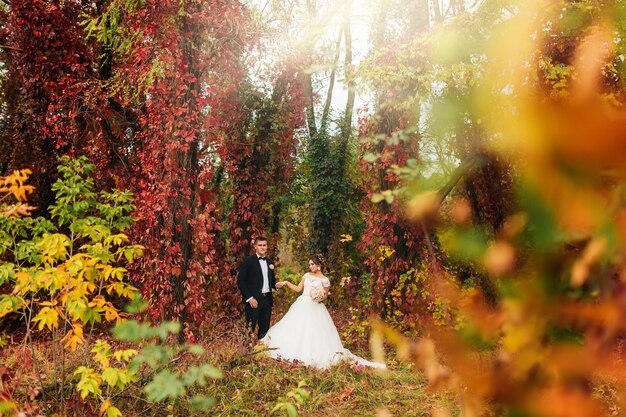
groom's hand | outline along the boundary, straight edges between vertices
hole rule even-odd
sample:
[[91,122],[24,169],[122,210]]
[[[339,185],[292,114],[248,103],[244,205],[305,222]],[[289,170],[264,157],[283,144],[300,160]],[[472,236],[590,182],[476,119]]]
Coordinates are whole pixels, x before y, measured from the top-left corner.
[[249,303],[252,308],[256,308],[258,307],[258,303],[256,299],[255,298],[251,298],[249,301]]

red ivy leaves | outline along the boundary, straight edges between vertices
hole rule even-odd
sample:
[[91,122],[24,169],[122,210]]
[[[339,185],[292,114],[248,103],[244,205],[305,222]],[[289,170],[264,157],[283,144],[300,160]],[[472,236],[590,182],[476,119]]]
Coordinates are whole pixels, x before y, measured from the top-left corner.
[[[272,226],[279,213],[280,207],[276,203],[279,196],[287,194],[293,177],[295,162],[296,137],[294,132],[304,124],[304,85],[295,68],[287,68],[274,79],[274,90],[270,99],[251,98],[240,103],[243,113],[237,123],[232,125],[230,134],[222,143],[218,150],[231,180],[232,206],[228,216],[230,228],[229,237],[233,272],[244,256],[249,255],[251,240],[260,235],[267,235],[274,244],[277,239],[278,230]],[[230,277],[234,286],[234,272]],[[250,94],[245,90],[240,92]]]
[[[365,179],[364,184],[366,196],[361,204],[361,209],[365,214],[366,228],[361,241],[356,245],[366,256],[364,263],[371,274],[370,284],[372,289],[371,308],[384,318],[391,317],[397,310],[411,322],[417,319],[418,305],[424,302],[412,286],[405,286],[399,291],[398,286],[400,277],[413,267],[418,267],[419,263],[426,259],[427,247],[422,230],[402,215],[404,210],[395,199],[390,205],[384,202],[376,204],[371,203],[372,194],[395,188],[399,185],[399,179],[390,168],[394,165],[402,166],[407,162],[410,143],[403,142],[391,144],[385,139],[376,144],[364,143],[364,152],[378,152],[381,156],[374,164],[361,160],[360,167]],[[361,121],[361,136],[365,137],[373,133],[377,133],[380,128],[375,119]],[[389,139],[394,132],[386,132]],[[387,248],[392,252],[386,252]]]
[[[0,150],[1,161],[16,167],[29,166],[39,170],[41,180],[54,171],[57,155],[64,153],[87,153],[96,164],[100,181],[135,191],[137,221],[130,232],[132,241],[146,246],[145,256],[130,268],[132,277],[152,304],[147,316],[153,319],[181,319],[187,323],[203,323],[212,309],[231,311],[241,302],[234,282],[237,264],[248,250],[249,238],[257,234],[273,234],[279,211],[277,197],[286,193],[291,181],[295,148],[294,131],[302,126],[304,104],[302,83],[294,67],[276,71],[273,97],[264,99],[245,83],[244,48],[253,42],[246,27],[251,23],[243,4],[234,0],[200,0],[192,2],[153,0],[138,2],[132,12],[121,10],[118,35],[133,42],[128,53],[100,44],[79,25],[78,17],[106,12],[106,7],[118,7],[115,2],[15,0],[3,17],[2,43],[12,48],[4,50],[8,80],[2,84],[7,118]],[[44,180],[37,185],[40,191],[49,189]],[[258,119],[250,118],[250,112],[258,112]],[[224,197],[235,194],[233,202]]]
[[0,31],[0,42],[7,47],[3,51],[3,60],[6,66],[6,79],[2,84],[3,99],[6,104],[5,125],[1,132],[0,163],[7,163],[8,169],[30,167],[34,172],[32,179],[38,191],[33,202],[43,211],[52,200],[50,185],[54,180],[54,176],[57,156],[70,151],[72,147],[80,147],[89,117],[85,99],[92,75],[92,58],[77,20],[86,8],[76,1],[67,1],[61,4],[43,0],[16,0],[2,13],[3,27]]

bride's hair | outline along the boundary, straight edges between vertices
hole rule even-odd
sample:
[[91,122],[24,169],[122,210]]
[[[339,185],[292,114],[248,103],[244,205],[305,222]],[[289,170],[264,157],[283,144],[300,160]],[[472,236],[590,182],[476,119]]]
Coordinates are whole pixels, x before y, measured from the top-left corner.
[[316,254],[311,257],[311,262],[312,260],[314,264],[319,266],[321,270],[322,268],[323,270],[324,262],[323,258],[321,254]]

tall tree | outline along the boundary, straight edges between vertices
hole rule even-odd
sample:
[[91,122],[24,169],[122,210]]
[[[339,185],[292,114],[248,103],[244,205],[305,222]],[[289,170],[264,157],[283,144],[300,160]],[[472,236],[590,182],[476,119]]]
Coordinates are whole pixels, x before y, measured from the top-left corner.
[[[231,292],[235,282],[238,264],[250,253],[252,240],[259,236],[267,236],[271,240],[273,252],[279,238],[279,231],[283,199],[289,192],[290,185],[293,179],[297,141],[295,131],[302,127],[304,114],[303,107],[303,80],[296,67],[285,64],[272,81],[272,92],[268,98],[259,93],[256,87],[248,83],[242,83],[238,90],[241,116],[240,122],[231,124],[228,134],[217,148],[227,174],[230,199],[227,219],[229,241],[230,271],[223,283],[223,293]],[[240,296],[235,292],[230,296],[232,305],[237,305]]]
[[[229,118],[237,114],[232,94],[243,73],[239,59],[247,36],[244,32],[246,12],[236,1],[167,3],[146,1],[137,3],[132,9],[121,9],[123,28],[119,35],[132,42],[132,47],[114,59],[112,86],[127,92],[127,99],[140,101],[139,131],[133,133],[135,163],[133,176],[128,178],[128,185],[135,189],[138,196],[137,212],[139,219],[134,230],[136,236],[147,248],[146,255],[136,269],[143,293],[152,301],[151,316],[166,319],[179,319],[188,331],[190,321],[201,323],[207,318],[206,302],[210,296],[206,278],[216,275],[225,262],[214,255],[220,254],[218,237],[219,221],[214,212],[217,195],[202,193],[203,180],[210,178],[215,167],[210,163],[216,145],[222,138]],[[234,31],[231,22],[238,22],[242,30]]]
[[[198,1],[164,5],[157,2],[138,2],[131,6],[114,3],[95,20],[94,26],[107,40],[103,48],[112,52],[111,73],[108,90],[124,109],[132,108],[131,114],[138,114],[136,126],[126,119],[125,151],[132,166],[125,182],[140,195],[138,206],[139,219],[135,232],[147,249],[145,258],[135,269],[143,282],[142,290],[153,302],[151,316],[202,322],[208,317],[207,302],[218,311],[232,311],[240,302],[234,283],[237,264],[248,251],[251,237],[277,229],[272,223],[279,217],[278,198],[288,188],[295,145],[294,131],[301,124],[302,108],[299,104],[302,83],[297,72],[287,64],[274,66],[267,74],[273,84],[270,96],[248,79],[251,52],[261,44],[251,33],[256,32],[247,9],[235,1]],[[109,20],[121,13],[123,17],[119,22]],[[108,31],[111,26],[118,28],[112,37]]]
[[[327,256],[330,264],[338,264],[336,247],[332,247],[338,243],[340,234],[346,233],[345,227],[346,219],[357,194],[347,174],[347,165],[351,160],[351,152],[350,141],[353,137],[352,123],[355,100],[355,83],[352,52],[351,17],[352,1],[331,5],[330,10],[318,10],[315,2],[309,1],[308,5],[310,32],[308,42],[310,66],[320,65],[315,59],[325,60],[329,58],[314,54],[314,50],[321,37],[315,28],[331,14],[339,13],[338,31],[329,63],[328,80],[325,97],[321,106],[321,114],[316,111],[317,98],[314,92],[314,73],[308,74],[306,79],[308,140],[307,145],[307,160],[310,178],[310,245],[311,249]],[[332,112],[336,78],[342,71],[348,92],[342,116],[335,117]],[[339,61],[343,52],[343,64]],[[336,128],[332,125],[336,117]]]
[[[376,155],[375,161],[361,159],[360,166],[364,173],[366,198],[361,202],[361,209],[365,212],[366,230],[358,246],[366,256],[365,262],[371,275],[372,306],[382,317],[391,318],[396,310],[408,315],[408,321],[412,321],[420,298],[419,279],[415,272],[428,263],[429,239],[425,230],[408,219],[404,213],[402,200],[393,198],[392,190],[405,185],[393,167],[404,166],[409,159],[419,160],[420,135],[417,126],[420,120],[420,109],[419,104],[421,92],[419,78],[425,75],[425,58],[416,41],[425,36],[429,30],[429,1],[413,2],[407,11],[400,2],[385,0],[378,3],[379,12],[372,28],[372,52],[361,68],[361,76],[373,89],[375,97],[373,115],[363,120],[360,134],[365,139],[383,137],[379,140],[366,140],[363,144],[363,153],[370,156]],[[410,76],[403,75],[397,76],[397,68],[415,68]],[[379,204],[372,204],[372,198],[376,194],[387,199]],[[401,282],[402,276],[409,282]]]

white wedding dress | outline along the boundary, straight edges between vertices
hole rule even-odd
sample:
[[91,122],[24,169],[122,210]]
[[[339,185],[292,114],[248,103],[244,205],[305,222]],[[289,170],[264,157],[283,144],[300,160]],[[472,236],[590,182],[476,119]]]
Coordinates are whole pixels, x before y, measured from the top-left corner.
[[385,368],[384,364],[368,361],[353,354],[343,347],[339,334],[329,313],[324,304],[313,301],[310,296],[311,288],[315,286],[330,287],[330,281],[326,278],[319,278],[310,273],[306,273],[303,278],[304,282],[303,294],[296,299],[282,319],[270,328],[268,332],[261,341],[266,347],[270,348],[269,355],[275,359],[296,360],[305,365],[324,369],[332,366],[343,360],[347,360],[370,367]]

